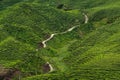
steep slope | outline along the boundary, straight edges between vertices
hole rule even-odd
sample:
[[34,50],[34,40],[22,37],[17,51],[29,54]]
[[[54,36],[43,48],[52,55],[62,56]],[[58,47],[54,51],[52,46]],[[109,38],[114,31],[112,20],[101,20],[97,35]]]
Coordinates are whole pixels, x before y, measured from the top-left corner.
[[[69,57],[63,59],[61,60],[65,62],[65,64],[55,63],[58,65],[62,68],[65,69],[65,66],[63,67],[61,66],[65,65],[68,66],[69,68],[67,71],[67,73],[62,73],[60,74],[59,72],[55,74],[55,73],[48,74],[37,76],[25,78],[25,80],[34,80],[39,79],[43,80],[48,79],[54,80],[52,79],[63,79],[61,80],[69,79],[73,79],[94,80],[105,79],[112,80],[117,79],[119,80],[120,78],[119,73],[120,75],[119,61],[120,61],[119,57],[120,47],[119,36],[120,38],[120,27],[119,20],[112,24],[109,24],[100,28],[99,27],[96,31],[89,33],[91,34],[86,35],[85,38],[84,38],[79,41],[73,42],[73,44],[68,48],[69,52],[69,55],[67,54]],[[66,51],[64,52],[59,52],[61,57],[63,57],[62,55],[68,53],[68,51],[66,53]],[[53,64],[58,60],[56,58],[55,61]],[[64,50],[62,49],[61,49],[62,51]],[[60,58],[60,57],[58,58],[59,60]],[[66,45],[65,47],[67,47]]]
[[[114,4],[112,0],[105,1],[101,0],[100,1],[92,0],[74,0],[76,1],[68,0],[61,0],[63,1],[55,0],[28,0],[26,1],[22,1],[15,4],[14,2],[10,2],[15,5],[10,5],[2,10],[1,9],[0,16],[0,63],[4,68],[11,69],[18,69],[21,73],[19,75],[22,80],[80,80],[119,80],[120,78],[119,73],[120,75],[120,70],[119,66],[120,61],[119,57],[120,49],[120,13],[119,8],[120,0],[116,0]],[[48,63],[53,69],[53,71],[45,73],[42,67]],[[14,80],[18,80],[18,76],[17,78]],[[9,78],[14,78],[14,76]]]
[[[50,35],[52,33],[58,33],[62,31],[63,32],[68,29],[75,25],[79,24],[83,21],[82,18],[83,18],[82,15],[78,14],[69,13],[69,12],[60,11],[51,7],[49,7],[37,4],[27,3],[19,3],[21,4],[17,4],[8,8],[5,9],[7,10],[2,10],[0,20],[1,18],[0,25],[0,30],[1,34],[0,39],[1,44],[0,47],[0,55],[1,57],[0,64],[6,68],[16,68],[20,70],[23,74],[20,76],[25,76],[39,74],[43,73],[41,68],[46,61],[47,63],[46,56],[50,55],[48,56],[52,57],[50,56],[56,56],[56,53],[55,55],[52,53],[55,53],[57,51],[51,48],[45,49],[44,49],[39,52],[35,52],[36,48],[40,48],[39,43],[43,41],[41,40],[47,39]],[[50,54],[51,52],[52,54]],[[8,13],[5,13],[6,12]]]

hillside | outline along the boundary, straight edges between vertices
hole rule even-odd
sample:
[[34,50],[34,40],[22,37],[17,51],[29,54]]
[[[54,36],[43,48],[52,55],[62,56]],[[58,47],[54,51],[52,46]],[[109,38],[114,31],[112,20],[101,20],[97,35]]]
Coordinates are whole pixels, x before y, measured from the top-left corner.
[[56,0],[0,0],[0,80],[6,80],[10,79],[15,80],[119,80],[120,78],[120,53],[120,5],[120,1],[118,0],[112,1],[114,0],[106,0],[108,1],[100,0],[96,1],[96,0]]

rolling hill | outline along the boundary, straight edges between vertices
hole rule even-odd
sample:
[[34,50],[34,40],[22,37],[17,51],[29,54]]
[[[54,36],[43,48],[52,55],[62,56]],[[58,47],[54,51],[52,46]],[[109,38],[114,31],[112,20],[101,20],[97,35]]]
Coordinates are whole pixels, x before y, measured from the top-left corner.
[[14,80],[119,80],[120,78],[120,53],[120,5],[119,7],[120,1],[118,0],[106,0],[108,1],[101,0],[95,1],[97,0],[60,0],[62,1],[56,0],[0,0],[0,79],[3,80],[11,79]]

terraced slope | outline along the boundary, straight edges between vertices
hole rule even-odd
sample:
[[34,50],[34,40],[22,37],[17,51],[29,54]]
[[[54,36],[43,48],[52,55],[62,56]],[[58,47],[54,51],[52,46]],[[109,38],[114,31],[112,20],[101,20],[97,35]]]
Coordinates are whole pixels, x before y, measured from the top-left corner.
[[[95,1],[97,0],[61,0],[63,1],[55,0],[25,0],[21,1],[5,0],[1,0],[0,9],[1,7],[0,14],[0,66],[3,66],[0,70],[0,80],[4,79],[25,80],[119,80],[120,78],[119,73],[120,75],[120,61],[119,57],[120,49],[120,7],[119,8],[120,0],[115,0],[114,4],[112,0],[105,1],[103,0]],[[49,63],[48,69],[51,66],[53,70],[44,71],[44,66],[48,64]],[[77,27],[73,27],[77,25]]]

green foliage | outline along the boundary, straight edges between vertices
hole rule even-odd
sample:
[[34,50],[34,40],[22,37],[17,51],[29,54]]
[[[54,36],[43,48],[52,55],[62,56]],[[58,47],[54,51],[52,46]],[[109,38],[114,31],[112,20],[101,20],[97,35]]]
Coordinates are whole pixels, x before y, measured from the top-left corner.
[[[120,19],[120,13],[119,8],[120,1],[118,0],[113,4],[113,0],[103,1],[105,0],[98,0],[100,1],[92,0],[54,0],[1,0],[0,3],[0,64],[6,68],[16,68],[21,71],[21,76],[23,80],[120,80],[120,70],[119,66],[120,61],[119,57],[120,57]],[[81,25],[69,33],[55,35],[50,41],[46,42],[47,47],[43,48],[39,46],[42,41],[46,39],[53,33],[58,33],[63,32],[76,25]],[[54,70],[53,72],[49,72],[44,75],[42,68],[46,62],[49,62],[52,66]],[[85,13],[89,18],[88,24],[84,24],[84,17],[82,13]],[[64,4],[63,9],[57,9],[57,5]],[[37,52],[36,49],[40,49]]]
[[45,80],[66,80],[67,78],[62,74],[43,74],[45,75],[40,75],[26,78],[22,79],[25,80],[40,80],[38,79]]
[[5,8],[15,4],[23,0],[0,0],[0,10],[4,9]]
[[94,13],[91,19],[93,21],[97,21],[101,20],[105,18],[107,18],[107,23],[111,23],[115,21],[120,15],[118,14],[120,14],[119,7],[115,8],[111,9],[113,8],[99,10],[98,12]]
[[0,53],[1,57],[0,59],[3,60],[17,60],[21,59],[24,54],[25,54],[26,50],[30,50],[34,48],[32,48],[28,45],[24,44],[24,45],[21,43],[15,40],[11,37],[10,37],[6,39],[0,43],[0,51],[1,55]]
[[16,67],[19,69],[21,69],[19,70],[25,74],[22,74],[22,76],[33,75],[35,75],[43,73],[42,68],[42,67],[45,62],[45,60],[36,54],[36,53],[32,51],[28,53],[29,54],[24,55],[20,63],[18,63]]

